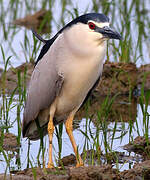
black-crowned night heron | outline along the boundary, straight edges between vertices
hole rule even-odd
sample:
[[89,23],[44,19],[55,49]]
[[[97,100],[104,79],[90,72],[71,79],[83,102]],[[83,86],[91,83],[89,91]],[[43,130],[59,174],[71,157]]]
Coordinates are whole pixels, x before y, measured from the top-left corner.
[[78,153],[76,144],[72,133],[73,129],[72,127],[74,115],[85,101],[94,87],[98,82],[102,73],[104,58],[106,51],[106,40],[111,39],[121,39],[121,35],[109,27],[109,18],[103,14],[95,13],[90,13],[78,17],[69,23],[58,32],[52,39],[44,41],[45,43],[37,60],[36,65],[32,74],[29,86],[28,88],[27,99],[25,106],[23,120],[23,137],[27,137],[31,140],[36,140],[40,138],[40,135],[37,126],[43,131],[43,135],[49,134],[49,160],[48,167],[53,168],[52,153],[52,141],[54,129],[54,126],[62,122],[65,122],[66,131],[70,139],[76,156],[77,166],[82,166],[83,164],[81,157]]

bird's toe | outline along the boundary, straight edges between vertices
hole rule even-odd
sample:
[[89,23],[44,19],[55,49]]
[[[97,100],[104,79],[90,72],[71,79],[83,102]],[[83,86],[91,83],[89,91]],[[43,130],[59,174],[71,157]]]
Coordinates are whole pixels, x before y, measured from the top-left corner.
[[52,163],[48,163],[47,169],[48,168],[54,168],[54,164]]
[[82,161],[81,163],[77,163],[76,166],[76,167],[80,167],[84,166],[84,163]]

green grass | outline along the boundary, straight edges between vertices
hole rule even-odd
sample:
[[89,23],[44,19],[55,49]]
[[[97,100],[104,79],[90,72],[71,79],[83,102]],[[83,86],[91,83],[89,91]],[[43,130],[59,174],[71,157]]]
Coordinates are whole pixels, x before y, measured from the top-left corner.
[[[14,123],[17,122],[17,142],[19,146],[22,140],[21,131],[22,124],[21,123],[21,113],[24,107],[24,102],[26,98],[27,87],[26,86],[27,68],[23,74],[19,71],[17,73],[17,86],[12,93],[8,96],[5,90],[6,72],[13,61],[14,58],[26,62],[35,61],[43,44],[35,38],[31,31],[19,26],[12,25],[13,20],[23,17],[28,14],[32,14],[42,8],[49,10],[49,12],[40,25],[39,31],[40,33],[45,22],[48,22],[50,29],[50,33],[41,35],[48,40],[57,28],[57,31],[66,24],[70,20],[80,15],[78,2],[74,8],[72,1],[66,0],[61,1],[60,6],[60,10],[56,21],[56,14],[55,9],[56,1],[48,0],[42,0],[38,1],[32,0],[28,1],[10,0],[8,4],[4,6],[4,1],[0,0],[0,33],[1,31],[0,44],[1,52],[0,59],[0,66],[2,61],[4,65],[4,71],[2,77],[2,87],[0,96],[2,105],[0,109],[0,129],[2,134],[0,140],[0,153],[4,158],[7,164],[6,173],[11,167],[11,159],[7,153],[2,149],[3,139],[3,134],[13,127]],[[107,48],[107,55],[106,57],[107,61],[126,62],[124,63],[142,61],[144,60],[144,54],[148,54],[143,47],[147,46],[145,42],[148,40],[150,29],[150,22],[145,1],[136,0],[118,0],[114,1],[98,0],[91,0],[91,8],[88,4],[82,11],[82,13],[91,12],[102,12],[110,17],[111,26],[121,33],[123,40],[119,42],[113,41],[109,41]],[[139,125],[136,119],[134,124],[135,117],[132,117],[131,108],[129,105],[129,119],[128,129],[126,129],[120,113],[116,120],[112,129],[108,128],[109,124],[108,117],[113,108],[112,107],[115,100],[116,96],[112,97],[108,95],[100,104],[97,112],[97,122],[96,131],[95,135],[90,128],[92,121],[89,111],[91,105],[88,103],[85,109],[86,119],[85,131],[79,130],[84,135],[83,154],[83,159],[86,160],[87,156],[87,152],[85,151],[92,149],[91,157],[88,163],[94,165],[94,153],[96,150],[98,162],[96,163],[101,164],[101,156],[100,147],[103,143],[107,160],[109,161],[110,152],[112,154],[112,148],[114,144],[114,140],[118,138],[120,142],[129,130],[129,142],[133,140],[133,134],[136,129],[138,135],[141,135],[139,131]],[[145,75],[141,91],[141,95],[139,99],[140,106],[143,114],[143,135],[147,140],[148,144],[149,130],[149,114],[148,109],[150,97],[150,91],[144,92],[144,84],[147,75]],[[27,153],[27,167],[32,167],[35,180],[36,178],[36,173],[34,169],[35,161],[37,160],[39,166],[44,167],[45,165],[45,159],[47,147],[45,143],[41,137],[41,141],[38,154],[37,155],[37,159],[32,163],[33,158],[30,158],[30,140],[29,143]],[[56,157],[59,161],[62,157],[62,138],[63,126],[59,125],[55,131],[58,143],[58,154]],[[10,112],[15,108],[17,109],[16,118],[13,123],[11,121]],[[116,137],[118,130],[117,124],[120,120],[122,124],[119,130],[121,132],[120,136]],[[22,165],[21,159],[17,159],[16,164],[20,170]],[[130,90],[129,97],[129,103],[132,103],[132,90]],[[17,102],[14,104],[15,95],[16,91],[18,95]],[[100,143],[100,132],[103,132],[102,140]],[[20,57],[20,50],[16,47],[20,47],[23,56]],[[17,42],[18,46],[14,46],[14,42]],[[17,154],[21,154],[20,149],[19,149]],[[18,38],[19,33],[23,36]],[[111,138],[110,135],[110,130],[111,132]]]
[[143,135],[146,139],[147,140],[147,144],[149,144],[149,131],[150,113],[148,112],[148,108],[150,100],[150,90],[149,90],[145,92],[144,90],[144,86],[146,79],[147,75],[150,74],[150,73],[145,73],[143,80],[141,91],[141,96],[139,98],[139,103],[142,111],[143,117],[143,125],[144,123],[143,131]]

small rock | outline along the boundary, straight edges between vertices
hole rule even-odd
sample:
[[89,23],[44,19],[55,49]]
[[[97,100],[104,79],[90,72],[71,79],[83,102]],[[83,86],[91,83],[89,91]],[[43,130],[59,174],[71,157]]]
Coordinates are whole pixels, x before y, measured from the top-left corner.
[[[4,133],[3,142],[2,146],[4,150],[9,151],[17,151],[18,149],[19,147],[20,149],[20,145],[18,145],[17,140],[17,138],[14,134],[10,133]],[[1,131],[0,133],[1,138],[2,136]]]
[[135,138],[134,141],[127,144],[123,146],[124,149],[130,152],[134,152],[138,154],[141,154],[142,155],[144,159],[150,159],[150,144],[149,146],[150,142],[150,137],[148,140],[144,137],[139,136]]
[[150,160],[146,160],[148,161],[143,161],[145,162],[135,164],[132,169],[126,170],[120,173],[122,178],[125,179],[136,180],[140,180],[144,179],[145,180],[149,180],[150,178]]
[[75,155],[71,154],[71,155],[63,157],[59,162],[60,167],[63,163],[64,166],[74,165],[76,163],[76,159]]

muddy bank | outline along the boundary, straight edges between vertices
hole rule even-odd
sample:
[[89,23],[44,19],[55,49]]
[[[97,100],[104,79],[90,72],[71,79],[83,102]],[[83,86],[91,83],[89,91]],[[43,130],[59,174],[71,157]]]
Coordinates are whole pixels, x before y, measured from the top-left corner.
[[[98,86],[92,94],[90,98],[90,101],[88,110],[88,114],[91,118],[94,124],[96,125],[97,121],[97,111],[99,111],[101,107],[101,102],[102,104],[105,99],[108,92],[109,94],[109,91],[111,95],[119,93],[123,95],[118,95],[113,103],[109,113],[108,120],[111,121],[115,121],[119,116],[121,121],[123,121],[128,122],[132,116],[133,121],[134,120],[136,119],[137,111],[136,109],[137,105],[137,99],[133,97],[131,101],[130,102],[127,94],[128,94],[131,89],[134,90],[137,86],[136,81],[137,83],[137,75],[136,77],[137,70],[135,66],[136,65],[131,64],[125,65],[127,64],[115,63],[107,63],[104,65],[104,69],[102,77],[100,82]],[[24,91],[24,86],[28,86],[29,81],[34,67],[34,63],[25,63],[15,68],[11,68],[5,73],[4,71],[0,79],[0,88],[1,92],[5,91],[3,92],[10,94],[15,90],[16,94],[20,88],[18,88],[18,84],[21,84],[22,92]],[[77,120],[81,120],[82,118],[87,116],[86,115],[87,107],[85,106],[80,109],[81,110],[77,113],[76,118]],[[20,76],[21,82],[19,83],[18,75]],[[109,100],[111,101],[112,96],[110,96]],[[131,76],[130,81],[128,76]],[[120,70],[123,69],[124,67],[124,70]]]
[[116,169],[113,169],[111,165],[90,166],[86,167],[72,168],[65,167],[62,169],[57,168],[53,169],[48,169],[34,168],[26,169],[22,171],[14,172],[9,175],[4,176],[6,175],[2,174],[0,175],[0,179],[8,179],[17,180],[21,179],[30,180],[34,179],[39,180],[88,180],[144,180],[149,180],[150,178],[150,161],[145,161],[145,162],[138,164],[135,165],[134,168],[120,172]]
[[123,148],[129,152],[135,152],[136,154],[140,154],[143,158],[143,160],[150,160],[150,138],[140,137],[142,136],[137,136],[134,140],[134,141],[129,143],[125,145],[124,146]]
[[1,142],[0,146],[2,146],[3,150],[8,151],[17,151],[20,147],[20,145],[18,145],[17,140],[17,138],[14,134],[10,133],[2,133],[0,130],[0,144]]
[[[118,121],[129,122],[130,119],[131,121],[131,116],[133,121],[136,119],[137,113],[137,103],[138,103],[136,98],[132,98],[130,102],[128,95],[119,95],[121,96],[117,96],[114,100],[109,111],[109,113],[107,119],[110,122]],[[105,111],[101,109],[104,102],[105,102],[106,96],[100,96],[95,90],[89,100],[89,106],[87,107],[86,105],[84,106],[77,112],[76,117],[77,120],[81,120],[82,118],[87,116],[87,112],[88,112],[88,116],[96,126],[100,123],[98,119],[97,118],[97,112],[101,111]],[[112,99],[112,98],[111,95],[108,99],[109,103]],[[105,110],[107,108],[106,106]],[[104,116],[105,118],[105,115]]]
[[[99,111],[103,102],[108,94],[110,94],[109,102],[114,94],[118,94],[113,103],[109,113],[108,120],[111,121],[115,121],[115,120],[127,122],[132,119],[135,120],[137,115],[137,105],[138,101],[137,100],[138,92],[144,82],[145,91],[150,88],[150,64],[141,66],[138,70],[135,65],[131,63],[127,64],[123,63],[111,63],[109,62],[104,64],[104,68],[100,83],[99,84],[90,97],[88,112],[89,117],[90,117],[96,126],[97,120],[97,111]],[[3,92],[7,94],[11,94],[15,89],[15,93],[18,93],[21,88],[23,93],[24,89],[24,86],[28,86],[29,81],[34,67],[34,63],[25,63],[15,68],[10,68],[7,72],[3,72],[0,78],[0,92]],[[76,117],[77,120],[81,120],[84,116],[86,118],[87,106],[83,106],[77,114]],[[129,92],[135,95],[129,101]],[[20,86],[22,87],[18,87],[18,83]],[[120,120],[117,118],[120,117]]]
[[[100,96],[104,96],[109,94],[112,95],[117,94],[124,95],[128,95],[130,92],[135,94],[141,87],[144,82],[144,89],[146,90],[150,89],[150,64],[144,65],[139,68],[136,68],[136,65],[132,63],[114,63],[108,62],[104,64],[104,67],[101,79],[97,87],[94,92],[96,95]],[[34,67],[34,63],[25,63],[15,68],[11,68],[6,72],[5,72],[1,70],[0,77],[0,91],[5,88],[5,92],[9,94],[13,92],[15,88],[19,87],[18,86],[18,73],[20,73],[21,77],[25,79],[25,83],[27,86]]]
[[137,86],[137,79],[138,69],[137,69],[135,64],[131,63],[113,63],[109,62],[104,64],[104,67],[101,80],[97,88],[97,90],[101,96],[110,94],[113,95],[118,93],[121,94],[129,94],[129,91],[133,91]]
[[33,29],[37,32],[44,33],[50,33],[51,30],[49,18],[50,19],[52,18],[51,15],[50,11],[49,11],[42,9],[39,11],[38,11],[34,14],[30,15],[30,14],[23,18],[17,19],[14,21],[13,22],[14,26],[15,25],[23,26],[29,29]]
[[146,160],[148,161],[143,161],[145,162],[135,164],[132,169],[128,170],[126,170],[120,173],[121,176],[123,180],[149,180],[150,178],[150,160]]
[[143,83],[144,85],[144,90],[146,91],[150,89],[150,64],[145,64],[147,65],[142,65],[138,70],[137,85],[138,89],[140,89]]
[[[119,174],[116,169],[112,169],[111,165],[104,165],[100,166],[93,166],[74,168],[70,168],[64,167],[64,169],[44,169],[38,168],[30,169],[26,169],[22,171],[18,172],[14,175],[10,175],[13,180],[24,179],[29,180],[34,178],[32,177],[37,177],[34,179],[55,180],[96,180],[119,180],[121,179]],[[33,170],[35,174],[35,176],[33,176],[33,175]],[[6,177],[9,178],[9,176]],[[0,176],[3,177],[5,176]]]
[[[117,93],[122,94],[129,94],[129,92],[133,92],[137,87],[140,88],[141,86],[142,81],[143,83],[144,74],[150,72],[150,65],[141,66],[141,68],[137,69],[134,63],[111,63],[109,62],[104,64],[103,74],[102,75],[101,80],[95,91],[98,94],[104,96],[102,95],[106,95],[110,94],[113,95]],[[32,73],[34,65],[31,63],[25,63],[15,68],[10,68],[7,72],[3,72],[0,77],[0,89],[4,88],[7,94],[8,93],[12,93],[14,89],[18,86],[18,72],[20,72],[22,77],[26,78],[25,84],[27,85],[29,81],[31,73]],[[150,86],[150,75],[146,77],[145,87],[147,90]]]
[[[142,158],[137,157],[136,162],[135,161],[136,156],[125,155],[124,153],[118,152],[112,152],[108,154],[103,154],[101,150],[98,152],[100,156],[100,161],[98,166],[97,161],[98,155],[95,150],[90,150],[81,154],[83,160],[86,153],[85,167],[81,167],[77,168],[75,166],[76,162],[75,157],[73,154],[62,158],[59,166],[52,169],[38,167],[28,168],[20,171],[16,170],[12,170],[9,175],[7,174],[0,174],[0,179],[8,179],[17,180],[22,179],[29,180],[33,179],[42,180],[54,180],[52,179],[59,180],[144,180],[150,180],[150,159],[145,160],[145,153],[142,153],[141,148],[146,149],[149,145],[150,139],[146,139],[139,136],[131,143],[124,146],[128,151],[133,152],[140,153]],[[5,151],[10,150],[15,146],[17,147],[17,143],[16,138],[13,134],[8,133],[4,134],[3,148],[9,144],[9,150],[7,146]],[[119,170],[114,168],[114,166],[117,162],[123,164],[128,162],[136,163],[131,169],[120,172]],[[90,165],[86,162],[90,162],[90,157],[94,158],[94,166]],[[104,158],[107,158],[107,161],[104,161]],[[94,152],[94,157],[93,155]]]
[[7,70],[9,71],[3,71],[0,77],[0,92],[5,92],[6,94],[10,94],[14,92],[15,89],[15,93],[18,93],[18,88],[19,84],[18,86],[20,80],[21,80],[20,84],[22,89],[25,87],[23,86],[28,86],[29,81],[33,70],[34,64],[32,63],[25,63],[15,68],[11,68]]

